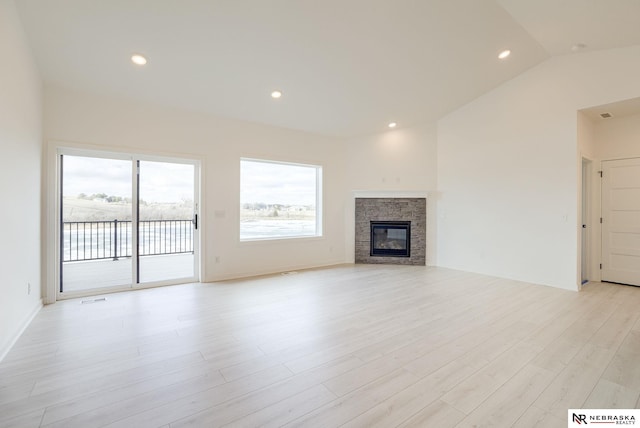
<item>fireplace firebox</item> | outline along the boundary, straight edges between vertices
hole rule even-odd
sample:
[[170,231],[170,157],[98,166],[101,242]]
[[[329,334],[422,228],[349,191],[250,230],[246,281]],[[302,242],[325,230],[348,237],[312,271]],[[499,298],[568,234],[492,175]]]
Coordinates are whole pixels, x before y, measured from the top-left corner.
[[370,256],[397,257],[410,257],[410,251],[411,221],[370,221],[370,228],[371,237],[370,242]]

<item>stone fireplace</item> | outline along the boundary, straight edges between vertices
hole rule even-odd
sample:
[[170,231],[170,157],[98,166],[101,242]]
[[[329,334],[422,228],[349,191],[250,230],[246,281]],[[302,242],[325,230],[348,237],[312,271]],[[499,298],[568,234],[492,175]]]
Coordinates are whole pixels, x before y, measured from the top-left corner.
[[355,197],[355,263],[426,265],[426,198],[361,198]]

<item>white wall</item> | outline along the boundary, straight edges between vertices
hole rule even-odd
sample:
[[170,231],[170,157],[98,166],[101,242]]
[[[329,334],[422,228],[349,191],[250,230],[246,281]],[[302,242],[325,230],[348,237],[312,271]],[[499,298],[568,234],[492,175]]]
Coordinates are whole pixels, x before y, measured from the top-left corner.
[[347,186],[349,191],[345,219],[347,231],[346,252],[349,261],[354,262],[354,192],[374,195],[378,194],[399,195],[406,194],[425,195],[427,199],[427,265],[435,265],[437,261],[436,235],[437,179],[437,145],[435,124],[424,125],[392,130],[374,135],[355,138],[345,141],[347,152]]
[[[155,105],[77,92],[49,85],[45,91],[45,112],[44,131],[46,140],[70,144],[93,145],[103,148],[186,157],[193,156],[203,159],[204,247],[205,260],[203,281],[210,281],[340,263],[344,263],[344,159],[342,146],[338,140],[305,133],[217,117],[211,115],[163,107]],[[241,156],[322,165],[324,178],[324,238],[317,238],[256,242],[239,242],[239,164]]]
[[607,160],[634,157],[640,157],[640,114],[623,117],[596,121],[594,125],[594,135],[597,158],[601,160]]
[[[0,157],[0,189],[3,203],[0,212],[0,224],[4,225],[0,244],[1,278],[0,285],[0,361],[41,305],[40,268],[41,162],[42,146],[41,131],[42,123],[41,116],[42,108],[41,81],[34,63],[13,2],[8,0],[0,0],[0,56],[2,63],[0,70],[0,145],[3,153]],[[31,292],[29,295],[27,283],[31,283]]]
[[578,196],[580,190],[576,110],[640,96],[640,46],[628,48],[593,52],[553,58],[526,72],[442,119],[438,124],[438,189],[441,194],[438,207],[438,265],[494,275],[575,290],[580,280],[577,270],[580,222]]
[[595,131],[595,125],[591,119],[587,115],[580,111],[577,111],[577,138],[579,155],[582,157],[594,160],[598,157],[597,150],[598,150],[597,145]]

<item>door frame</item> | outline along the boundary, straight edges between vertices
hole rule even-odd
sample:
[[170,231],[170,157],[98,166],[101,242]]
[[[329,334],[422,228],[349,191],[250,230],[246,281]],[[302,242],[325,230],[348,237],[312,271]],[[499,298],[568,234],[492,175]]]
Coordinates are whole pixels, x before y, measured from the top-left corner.
[[[60,155],[74,155],[133,160],[138,159],[142,160],[193,164],[195,166],[194,193],[196,199],[198,218],[205,218],[203,198],[203,161],[202,157],[190,155],[178,155],[174,153],[148,152],[141,150],[129,150],[119,147],[107,147],[76,143],[49,141],[47,145],[45,166],[46,170],[44,187],[46,191],[44,205],[46,209],[43,215],[43,222],[45,226],[45,233],[42,254],[45,265],[43,281],[45,285],[44,303],[49,304],[54,303],[58,300],[96,295],[101,294],[157,287],[182,283],[185,281],[170,280],[139,284],[133,283],[131,287],[116,287],[105,289],[96,288],[86,292],[60,293],[60,223],[62,218],[61,205]],[[198,225],[198,231],[194,238],[194,250],[198,253],[194,259],[194,275],[193,282],[199,282],[205,277],[204,270],[204,247],[202,238],[205,232],[205,222],[199,220]],[[136,196],[136,177],[132,181],[134,196]],[[133,210],[134,220],[137,220],[135,210]],[[136,163],[132,162],[134,170]]]
[[580,213],[579,248],[580,252],[579,261],[579,290],[589,281],[593,281],[592,259],[593,225],[591,213],[593,196],[592,184],[593,176],[593,161],[583,156],[581,159],[581,184]]

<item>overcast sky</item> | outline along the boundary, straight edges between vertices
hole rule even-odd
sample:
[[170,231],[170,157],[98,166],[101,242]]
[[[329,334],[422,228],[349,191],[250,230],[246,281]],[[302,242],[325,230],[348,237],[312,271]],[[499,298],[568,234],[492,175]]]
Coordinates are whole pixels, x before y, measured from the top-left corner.
[[301,205],[315,205],[316,201],[315,193],[316,183],[316,169],[311,167],[241,160],[241,204],[263,202],[268,204]]
[[[63,160],[63,190],[65,196],[76,196],[82,193],[88,195],[103,193],[109,196],[132,197],[132,162],[128,160],[121,160],[81,157],[64,155]],[[194,170],[194,165],[141,161],[140,176],[140,198],[148,202],[179,202],[183,199],[193,200]]]

